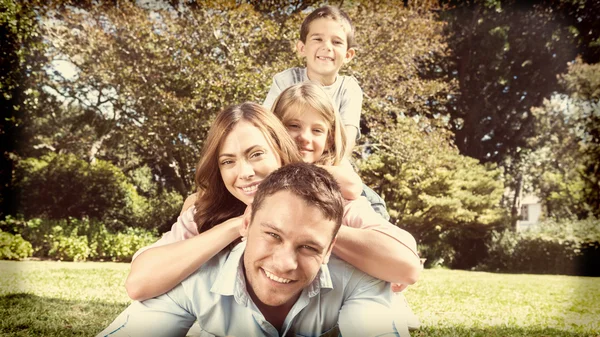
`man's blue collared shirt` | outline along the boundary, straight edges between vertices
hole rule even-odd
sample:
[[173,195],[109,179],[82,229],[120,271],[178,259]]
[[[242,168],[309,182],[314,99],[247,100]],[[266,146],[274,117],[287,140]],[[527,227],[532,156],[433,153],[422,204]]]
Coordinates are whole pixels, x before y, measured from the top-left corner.
[[337,335],[338,329],[344,337],[387,336],[398,336],[390,309],[391,292],[389,284],[363,273],[332,255],[327,266],[323,264],[316,278],[303,292],[286,317],[280,333],[267,321],[247,293],[242,260],[245,243],[241,243],[230,252],[219,253],[179,285],[164,295],[141,302],[134,302],[109,326],[98,336],[185,336],[196,319],[204,332],[216,336],[320,336]]

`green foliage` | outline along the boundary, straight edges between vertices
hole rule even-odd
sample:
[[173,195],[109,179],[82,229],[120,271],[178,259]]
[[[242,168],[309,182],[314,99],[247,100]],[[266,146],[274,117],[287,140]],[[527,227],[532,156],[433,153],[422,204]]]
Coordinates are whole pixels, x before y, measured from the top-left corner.
[[591,218],[586,220],[574,221],[556,221],[550,220],[540,223],[534,228],[530,230],[519,232],[510,231],[494,232],[488,244],[488,256],[478,268],[483,270],[507,272],[542,273],[572,275],[581,275],[598,276],[600,251],[600,223],[597,219]]
[[46,240],[51,241],[51,247],[48,253],[48,257],[58,260],[75,261],[85,261],[90,255],[91,250],[88,244],[87,236],[78,235],[76,230],[72,231],[69,235],[64,235],[61,227],[57,226],[54,229],[52,234],[47,235]]
[[148,228],[154,228],[171,223],[173,215],[177,214],[183,198],[176,193],[156,189],[149,177],[151,173],[147,170],[138,172],[137,176],[138,182],[146,178],[140,190],[149,197],[141,196],[123,173],[115,166],[100,159],[91,164],[78,159],[73,154],[48,154],[39,159],[29,158],[22,160],[18,163],[19,170],[15,178],[15,185],[20,188],[20,209],[25,218],[43,217],[49,219],[60,219],[89,217],[103,220],[106,225],[112,228],[119,228],[124,225]]
[[[393,222],[409,230],[420,243],[429,244],[439,240],[443,233],[453,229],[488,228],[497,224],[503,219],[504,213],[498,206],[502,193],[502,183],[499,170],[490,165],[485,166],[480,164],[474,159],[462,156],[451,145],[441,130],[431,129],[427,132],[419,130],[419,126],[411,119],[399,119],[393,130],[389,125],[380,133],[383,144],[373,143],[369,146],[375,151],[359,162],[360,171],[365,183],[380,192],[387,204]],[[393,147],[384,144],[394,144]]]
[[525,3],[517,1],[482,1],[458,2],[448,1],[454,4],[452,10],[444,11],[440,16],[447,22],[448,44],[451,53],[446,63],[440,65],[448,77],[459,81],[459,90],[448,103],[456,144],[462,154],[487,162],[494,162],[505,167],[507,174],[514,174],[513,167],[504,161],[508,158],[519,161],[519,149],[526,146],[527,138],[536,133],[533,116],[529,112],[530,108],[539,105],[543,98],[547,97],[559,88],[557,74],[565,72],[567,63],[575,58],[577,50],[576,40],[561,14],[552,8],[552,1],[530,1]]
[[543,106],[532,109],[532,113],[536,118],[536,128],[539,132],[537,136],[529,138],[529,145],[533,150],[528,152],[523,170],[526,178],[527,189],[532,190],[542,199],[548,216],[560,219],[568,219],[574,217],[581,219],[587,218],[591,214],[597,217],[600,215],[600,159],[600,83],[600,65],[587,65],[578,60],[569,65],[569,72],[561,76],[561,82],[564,88],[569,94],[554,94],[550,99],[544,100]]
[[[438,126],[445,126],[448,113],[444,107],[448,94],[456,90],[456,83],[439,76],[439,64],[446,55],[447,47],[442,32],[445,24],[437,19],[437,15],[426,6],[431,5],[435,6],[435,1],[424,3],[419,7],[416,2],[412,2],[409,7],[403,7],[394,2],[380,1],[365,1],[354,7],[346,8],[356,27],[356,38],[358,42],[357,55],[343,71],[355,76],[359,81],[365,95],[365,101],[385,101],[394,107],[397,114],[391,115],[373,113],[372,109],[379,110],[381,106],[375,108],[376,102],[371,103],[370,108],[363,107],[363,115],[368,119],[379,117],[377,121],[383,125],[398,118],[408,117],[431,118],[432,122]],[[371,125],[362,125],[362,134],[371,134]]]
[[111,230],[102,222],[92,219],[76,219],[72,218],[59,220],[55,220],[35,218],[27,221],[23,220],[11,219],[0,222],[0,229],[12,228],[13,231],[18,232],[28,241],[33,248],[31,254],[36,257],[72,261],[100,260],[123,261],[130,261],[134,253],[141,248],[154,243],[157,239],[157,232],[140,228],[126,227],[118,232]]
[[0,230],[0,260],[17,260],[26,258],[32,256],[33,251],[32,244],[22,238],[21,235],[8,233]]
[[31,158],[20,161],[17,166],[18,170],[14,184],[20,188],[20,209],[26,218],[41,217],[52,219],[60,219],[70,217],[78,218],[86,216],[100,219],[124,221],[130,216],[132,200],[136,197],[135,189],[128,183],[124,174],[117,168],[111,164],[103,161],[98,161],[93,164],[77,159],[74,155],[49,154],[39,159]]
[[39,26],[34,9],[20,1],[8,0],[0,0],[0,35],[2,39],[0,46],[0,105],[2,109],[2,116],[0,120],[0,217],[10,214],[15,210],[14,199],[15,188],[11,185],[11,181],[14,165],[13,158],[20,148],[23,130],[28,112],[36,109],[38,101],[36,95],[39,91],[32,89],[36,84],[39,73],[46,60]]
[[[50,75],[45,82],[47,89],[86,114],[85,122],[93,128],[92,137],[80,138],[83,147],[89,149],[90,158],[96,157],[108,160],[127,171],[132,167],[147,165],[169,189],[186,196],[193,187],[193,169],[212,119],[224,106],[248,100],[261,101],[266,93],[272,75],[281,70],[293,59],[291,31],[297,31],[298,21],[277,23],[266,14],[258,12],[246,4],[232,6],[225,3],[212,5],[148,10],[127,2],[117,7],[101,2],[94,5],[75,7],[57,7],[45,12],[48,17],[56,16],[56,24],[44,26],[44,33],[48,38],[50,54],[71,64],[76,74],[73,78],[66,78],[59,74]],[[55,148],[64,142],[64,137],[58,135],[47,140]],[[59,116],[69,111],[58,111]]]
[[127,228],[124,232],[120,232],[107,237],[109,244],[104,254],[105,258],[109,258],[113,261],[122,261],[130,262],[135,252],[141,248],[149,245],[155,242],[157,239],[156,235],[149,231],[138,228]]

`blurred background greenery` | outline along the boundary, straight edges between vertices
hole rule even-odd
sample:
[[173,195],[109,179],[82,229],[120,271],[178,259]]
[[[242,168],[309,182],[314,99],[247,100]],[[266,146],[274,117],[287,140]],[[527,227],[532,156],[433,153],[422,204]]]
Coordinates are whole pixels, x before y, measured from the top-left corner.
[[[194,169],[207,132],[216,113],[229,104],[263,100],[275,73],[302,63],[293,50],[302,20],[313,8],[325,3],[341,6],[355,22],[358,45],[356,58],[341,72],[357,78],[364,92],[361,136],[353,155],[364,182],[384,197],[394,224],[412,232],[428,267],[600,276],[600,126],[600,3],[593,0],[473,1],[310,1],[294,0],[138,1],[0,0],[0,32],[3,37],[0,76],[1,103],[0,259],[19,259],[31,256],[64,260],[101,260],[128,261],[135,250],[155,240],[174,223],[184,198],[194,191]],[[527,230],[518,231],[522,197],[531,193],[539,198],[542,209],[538,224]]]

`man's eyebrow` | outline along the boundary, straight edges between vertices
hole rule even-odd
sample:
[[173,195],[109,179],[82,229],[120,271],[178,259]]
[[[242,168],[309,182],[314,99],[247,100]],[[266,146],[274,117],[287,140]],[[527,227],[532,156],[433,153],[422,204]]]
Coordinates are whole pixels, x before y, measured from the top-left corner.
[[262,227],[266,227],[269,228],[274,231],[279,233],[283,233],[279,228],[272,224],[267,222],[263,222],[260,224]]
[[[244,154],[246,155],[250,152],[257,148],[263,149],[265,148],[257,144],[250,147],[245,150],[244,149]],[[224,157],[235,157],[235,154],[225,153],[221,153],[219,156],[219,158]]]

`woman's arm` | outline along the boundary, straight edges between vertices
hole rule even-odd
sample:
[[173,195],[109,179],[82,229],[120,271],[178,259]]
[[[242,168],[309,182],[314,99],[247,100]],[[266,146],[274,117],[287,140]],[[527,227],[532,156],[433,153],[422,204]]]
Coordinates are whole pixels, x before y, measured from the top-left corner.
[[360,177],[354,170],[352,166],[348,160],[344,159],[339,165],[332,166],[328,165],[318,165],[327,170],[335,178],[339,185],[342,192],[342,196],[347,200],[355,200],[361,195],[363,186],[362,185],[362,181]]
[[239,229],[242,223],[243,216],[230,219],[199,235],[188,230],[197,226],[193,222],[193,213],[194,209],[190,209],[179,218],[177,223],[173,225],[171,232],[166,233],[158,242],[135,257],[131,264],[131,269],[126,281],[125,287],[130,298],[140,301],[160,295],[170,290],[194,272],[203,264],[240,236]]
[[415,240],[409,233],[392,225],[372,210],[366,199],[360,198],[347,204],[344,219],[344,225],[340,228],[333,251],[334,254],[371,276],[390,282],[405,284],[412,284],[416,282],[420,273],[420,260],[417,254]]

